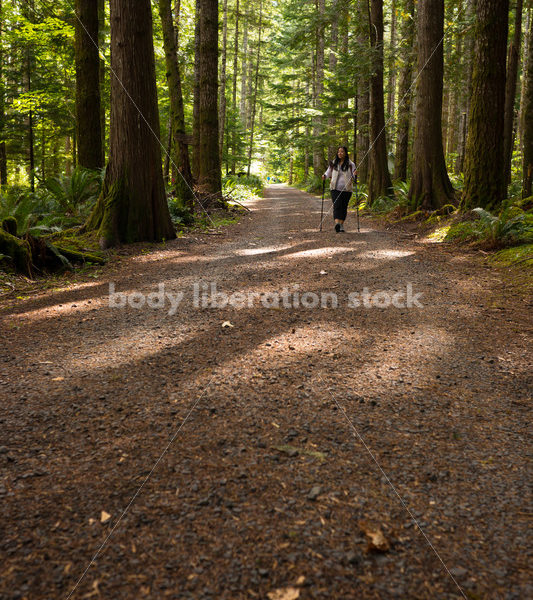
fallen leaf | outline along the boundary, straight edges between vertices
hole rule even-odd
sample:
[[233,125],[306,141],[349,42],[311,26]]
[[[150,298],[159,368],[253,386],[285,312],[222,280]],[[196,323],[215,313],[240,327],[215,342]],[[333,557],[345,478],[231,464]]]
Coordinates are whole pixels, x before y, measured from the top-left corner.
[[359,521],[358,525],[368,538],[368,544],[366,548],[366,552],[387,552],[390,548],[390,544],[379,527],[371,525],[365,521]]
[[235,326],[229,321],[224,321],[222,324],[222,328],[232,328]]
[[320,273],[320,275],[326,275],[327,273],[327,271],[323,270],[321,270]]
[[100,521],[102,524],[107,522],[111,517],[111,515],[105,511],[101,511],[101,514]]
[[56,378],[52,378],[52,381],[64,381],[64,377],[54,377]]
[[306,577],[302,575],[302,576],[299,577],[296,583],[296,585],[303,585],[305,581]]
[[288,587],[286,588],[280,588],[271,592],[267,593],[269,600],[297,600],[300,595],[300,589],[292,587]]

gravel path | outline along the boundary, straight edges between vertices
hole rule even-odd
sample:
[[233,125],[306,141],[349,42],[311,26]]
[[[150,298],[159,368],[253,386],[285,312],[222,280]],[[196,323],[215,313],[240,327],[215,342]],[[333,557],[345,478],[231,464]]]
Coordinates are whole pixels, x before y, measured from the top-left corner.
[[[375,228],[366,220],[357,234],[354,214],[349,214],[346,234],[335,234],[330,214],[319,234],[320,199],[277,184],[240,221],[220,235],[198,234],[142,251],[129,249],[103,269],[100,278],[12,303],[1,315],[4,344],[0,351],[0,599],[96,598],[263,599],[532,599],[531,571],[530,404],[532,395],[531,300],[505,282],[505,273],[484,267],[470,256]],[[368,287],[369,300],[381,303],[410,284],[422,307],[349,306]],[[231,295],[246,306],[201,307],[215,285],[220,305]],[[110,307],[110,282],[136,305]],[[164,287],[164,307],[138,307],[149,293],[153,305],[161,283]],[[327,307],[305,308],[302,304],[327,292]],[[334,293],[339,307],[330,308]]]

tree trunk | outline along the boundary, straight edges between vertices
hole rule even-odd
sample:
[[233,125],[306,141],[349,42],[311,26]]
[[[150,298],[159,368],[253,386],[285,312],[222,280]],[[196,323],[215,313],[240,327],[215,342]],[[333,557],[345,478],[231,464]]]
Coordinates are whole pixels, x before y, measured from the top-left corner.
[[77,17],[75,21],[75,55],[76,77],[76,120],[78,147],[78,164],[84,168],[97,169],[103,167],[101,125],[100,74],[100,62],[98,46],[99,38],[98,0],[75,0],[75,9]]
[[[338,42],[338,18],[339,4],[338,0],[333,0],[331,10],[332,14],[331,25],[331,40],[329,58],[329,72],[332,74],[334,82],[336,77]],[[337,149],[338,139],[337,141],[336,119],[335,115],[330,115],[328,118],[328,136],[329,140],[328,149],[328,159],[335,156]]]
[[[473,69],[474,61],[473,57],[474,51],[474,33],[469,33],[465,40],[465,49],[464,54],[466,65],[466,75],[463,93],[464,100],[463,121],[463,125],[461,129],[461,138],[456,167],[456,173],[464,173],[466,149],[466,142],[468,130],[468,116],[470,109],[470,104],[472,96],[473,74]],[[466,4],[465,17],[470,21],[475,20],[475,10],[474,5],[476,0],[466,0]]]
[[200,135],[200,24],[201,0],[196,0],[195,7],[195,25],[194,48],[195,55],[194,62],[194,75],[193,98],[193,133],[192,162],[192,169],[193,177],[198,181],[199,171]]
[[[163,42],[165,54],[166,73],[170,102],[170,125],[172,140],[170,156],[171,161],[178,172],[175,184],[176,197],[186,206],[192,210],[194,206],[194,197],[192,189],[193,183],[188,148],[184,138],[185,134],[185,123],[181,79],[177,57],[177,50],[178,44],[170,0],[159,0],[159,13],[161,21],[163,34]],[[180,11],[180,4],[178,0],[176,10]]]
[[199,83],[200,92],[199,105],[200,138],[199,153],[199,170],[198,183],[203,192],[215,197],[221,197],[221,172],[218,139],[219,141],[218,105],[218,0],[201,0],[200,21],[200,48]]
[[529,44],[527,60],[527,66],[524,65],[526,84],[526,89],[524,93],[523,118],[524,127],[522,139],[523,161],[523,181],[522,196],[526,198],[532,195],[533,163],[533,42],[533,19],[530,19],[529,28]]
[[251,111],[250,143],[249,145],[248,158],[247,175],[250,176],[253,151],[254,132],[257,101],[257,97],[259,74],[261,51],[262,26],[263,10],[263,2],[260,0],[259,13],[258,45],[257,50],[254,87]]
[[509,0],[476,0],[475,10],[476,14],[475,46],[474,51],[474,66],[472,78],[472,95],[469,114],[465,164],[465,182],[462,201],[463,207],[469,209],[479,206],[485,208],[497,208],[505,196],[506,183],[504,177],[503,135],[504,119],[505,91]]
[[401,55],[402,67],[399,85],[397,135],[394,178],[405,182],[407,178],[407,166],[412,93],[411,94],[412,76],[413,52],[415,37],[415,9],[414,0],[406,0],[405,9],[407,14],[403,18]]
[[372,53],[372,62],[373,72],[370,85],[370,129],[371,147],[370,151],[368,187],[370,205],[379,197],[392,195],[392,184],[388,167],[388,160],[386,144],[386,134],[384,110],[383,71],[383,0],[371,0],[370,23],[370,38]]
[[392,0],[391,5],[391,18],[390,41],[389,77],[388,88],[388,100],[387,104],[388,108],[387,112],[389,122],[394,120],[395,112],[396,73],[396,69],[395,64],[397,56],[396,45],[396,25],[397,21],[396,8],[397,10],[396,0]]
[[236,174],[237,136],[237,116],[238,112],[237,107],[237,79],[238,67],[239,45],[239,20],[240,16],[239,9],[239,0],[236,0],[235,17],[235,32],[234,47],[233,70],[232,106],[233,110],[233,115],[232,148],[232,152],[231,173]]
[[517,78],[521,41],[522,19],[522,14],[523,0],[517,0],[516,4],[515,15],[514,34],[513,39],[509,46],[508,52],[505,97],[504,122],[504,179],[507,186],[511,180],[511,164],[513,149],[513,127],[515,120],[515,109]]
[[102,193],[86,225],[86,229],[97,229],[101,247],[140,241],[157,241],[174,238],[175,233],[168,210],[163,179],[159,137],[160,133],[152,31],[152,16],[150,0],[136,0],[135,10],[131,9],[130,0],[111,0],[111,70],[110,153]]
[[522,65],[522,77],[520,95],[520,104],[518,120],[518,137],[520,141],[520,144],[522,144],[523,133],[524,129],[523,114],[523,108],[525,101],[525,92],[527,88],[527,62],[529,54],[529,46],[531,42],[531,30],[530,26],[531,22],[531,8],[528,8],[526,15]]
[[[248,7],[243,5],[244,13],[243,46],[241,72],[241,84],[240,107],[240,117],[245,130],[247,127],[247,82],[248,60],[247,62],[248,54],[248,40],[249,18]],[[243,3],[247,1],[243,0]]]
[[442,115],[443,69],[443,48],[442,44],[444,20],[444,0],[423,0],[419,5],[417,24],[418,62],[419,77],[418,81],[415,135],[413,150],[413,172],[409,194],[412,205],[425,210],[437,209],[454,199],[454,192],[447,173],[443,150],[441,121]]
[[[318,22],[316,34],[316,60],[315,83],[314,108],[321,113],[322,109],[324,86],[324,55],[325,51],[324,26],[325,0],[316,0],[317,16]],[[314,139],[313,160],[313,169],[315,177],[321,177],[324,171],[324,152],[322,138],[323,131],[322,114],[314,115],[314,120],[313,135]]]
[[5,126],[6,122],[5,105],[5,84],[3,64],[3,56],[2,35],[4,31],[4,21],[2,0],[0,0],[0,186],[7,185],[7,159],[5,137]]
[[227,0],[224,0],[223,9],[223,38],[221,62],[220,90],[219,115],[219,150],[221,165],[222,163],[224,140],[224,136],[226,124],[226,73],[227,51],[227,25],[228,17]]
[[105,165],[106,157],[106,104],[104,100],[104,92],[106,89],[106,67],[105,58],[103,58],[105,38],[105,27],[106,23],[105,14],[105,0],[98,0],[98,43],[101,56],[99,60],[99,79],[100,101],[100,130],[102,150],[101,153],[102,165]]

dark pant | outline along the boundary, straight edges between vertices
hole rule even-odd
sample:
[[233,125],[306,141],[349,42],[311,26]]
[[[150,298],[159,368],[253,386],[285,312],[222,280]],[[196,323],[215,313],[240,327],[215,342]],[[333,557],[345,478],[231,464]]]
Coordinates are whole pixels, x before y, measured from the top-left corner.
[[344,221],[346,218],[349,201],[352,195],[352,192],[343,191],[335,190],[331,190],[331,196],[333,203],[333,215],[335,220],[340,220]]

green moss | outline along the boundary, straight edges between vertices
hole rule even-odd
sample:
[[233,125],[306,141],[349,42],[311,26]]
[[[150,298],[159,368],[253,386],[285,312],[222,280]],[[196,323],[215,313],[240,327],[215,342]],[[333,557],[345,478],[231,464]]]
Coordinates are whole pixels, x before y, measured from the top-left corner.
[[31,251],[27,242],[16,237],[7,232],[2,228],[0,228],[0,253],[10,257],[13,261],[15,268],[19,271],[31,277]]
[[17,236],[17,231],[18,227],[17,223],[16,218],[12,216],[8,216],[3,219],[1,225],[2,229],[13,236]]
[[533,268],[533,244],[525,244],[522,245],[504,249],[491,256],[489,261],[500,266],[519,266],[525,269],[529,269]]

